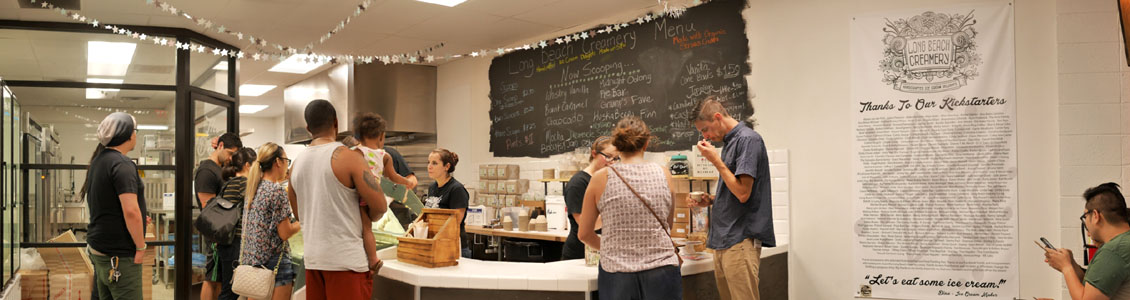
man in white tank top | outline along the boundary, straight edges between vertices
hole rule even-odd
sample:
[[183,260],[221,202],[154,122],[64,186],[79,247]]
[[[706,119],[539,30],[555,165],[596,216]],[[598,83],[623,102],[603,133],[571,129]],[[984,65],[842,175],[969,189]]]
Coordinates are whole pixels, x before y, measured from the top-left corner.
[[378,220],[387,210],[384,194],[376,178],[367,170],[365,161],[362,155],[335,141],[338,131],[336,111],[329,101],[319,99],[309,103],[304,112],[307,128],[314,138],[304,153],[294,160],[288,194],[292,208],[303,225],[303,236],[305,247],[306,288],[307,298],[312,300],[331,299],[370,299],[372,292],[372,276],[362,240],[359,199],[366,201],[372,220]]

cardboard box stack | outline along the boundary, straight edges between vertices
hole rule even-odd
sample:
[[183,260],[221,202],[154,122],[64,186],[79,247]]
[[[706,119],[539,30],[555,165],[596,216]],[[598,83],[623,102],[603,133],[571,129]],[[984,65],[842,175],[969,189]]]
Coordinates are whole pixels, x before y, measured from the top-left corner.
[[689,227],[690,223],[689,216],[690,218],[689,209],[685,200],[688,196],[688,193],[675,192],[672,199],[675,207],[674,216],[674,223],[672,224],[671,235],[672,237],[681,238],[686,238],[690,232]]
[[504,207],[517,206],[521,204],[522,195],[528,192],[529,188],[529,181],[526,179],[519,179],[520,167],[517,165],[505,165],[485,164],[479,166],[479,190],[476,196],[476,202],[490,208],[499,208]]
[[[89,299],[91,292],[92,281],[94,273],[92,264],[83,248],[38,248],[39,252],[48,270],[20,270],[23,277],[21,284],[21,299],[63,299],[67,300],[74,299]],[[78,242],[72,231],[68,231],[47,242],[69,243]]]

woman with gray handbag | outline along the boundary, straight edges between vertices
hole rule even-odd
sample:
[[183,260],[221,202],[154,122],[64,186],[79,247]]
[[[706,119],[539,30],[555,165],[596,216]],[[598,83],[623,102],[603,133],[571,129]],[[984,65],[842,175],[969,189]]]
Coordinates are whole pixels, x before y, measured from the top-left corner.
[[245,199],[246,213],[243,220],[243,236],[240,254],[239,266],[234,270],[232,286],[235,293],[251,299],[262,300],[270,299],[281,300],[290,299],[293,285],[296,275],[289,256],[289,248],[286,240],[298,233],[301,228],[300,224],[294,220],[287,198],[284,184],[287,179],[287,171],[290,161],[281,147],[273,143],[266,143],[258,149],[258,157],[251,167]]

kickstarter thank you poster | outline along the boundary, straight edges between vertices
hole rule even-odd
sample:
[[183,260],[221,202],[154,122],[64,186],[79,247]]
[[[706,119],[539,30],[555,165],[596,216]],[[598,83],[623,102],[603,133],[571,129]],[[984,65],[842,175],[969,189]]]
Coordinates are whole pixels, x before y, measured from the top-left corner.
[[853,117],[854,284],[857,297],[909,299],[1012,299],[1019,295],[1017,210],[1016,111],[1014,60],[1013,11],[1011,2],[995,2],[969,5],[932,7],[858,16],[851,21],[852,93],[847,110]]

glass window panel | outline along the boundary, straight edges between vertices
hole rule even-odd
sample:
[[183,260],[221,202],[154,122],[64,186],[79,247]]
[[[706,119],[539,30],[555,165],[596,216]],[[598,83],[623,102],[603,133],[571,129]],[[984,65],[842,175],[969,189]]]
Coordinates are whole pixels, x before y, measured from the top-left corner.
[[[175,154],[174,140],[175,128],[175,91],[122,90],[113,99],[86,99],[84,95],[87,89],[72,88],[12,87],[13,93],[19,96],[27,116],[31,120],[43,126],[43,132],[40,141],[47,141],[47,145],[36,156],[42,156],[43,163],[58,164],[88,164],[93,150],[97,146],[96,129],[103,118],[113,112],[120,111],[128,113],[135,117],[139,125],[137,147],[127,155],[142,165],[171,165]],[[78,178],[77,182],[80,188],[83,178]],[[67,186],[68,191],[73,187]]]
[[167,37],[149,37],[143,41],[115,34],[66,32],[12,29],[0,29],[0,59],[0,73],[8,80],[65,81],[76,81],[81,82],[96,81],[138,84],[175,85],[176,47],[153,44],[153,38],[165,38],[170,43],[175,43],[175,38]]
[[[219,136],[228,131],[228,120],[229,108],[202,101],[198,98],[194,98],[193,104],[195,112],[194,119],[195,145],[194,160],[195,164],[193,174],[196,174],[195,170],[199,167],[199,163],[210,158],[211,155],[215,150],[211,148],[211,139]],[[202,272],[204,267],[204,262],[203,258],[206,252],[210,250],[210,246],[202,239],[194,226],[193,230],[194,236],[192,240],[193,248],[193,269],[197,272]],[[199,201],[194,193],[193,201]],[[222,167],[223,162],[219,163]],[[198,261],[197,257],[201,257]]]
[[0,199],[0,210],[3,214],[2,218],[4,223],[4,232],[0,234],[2,238],[0,249],[2,249],[2,275],[0,275],[0,279],[6,280],[12,272],[11,235],[7,229],[10,228],[7,223],[10,222],[10,199],[14,196],[13,191],[12,178],[16,171],[14,168],[13,119],[12,105],[14,101],[14,97],[4,97],[2,107],[3,115],[1,128],[3,129],[2,136],[2,150],[3,170],[2,183],[3,199]]
[[207,50],[202,53],[195,51],[191,52],[190,60],[190,82],[192,86],[202,88],[224,94],[228,94],[228,79],[230,68],[228,61],[228,57],[214,54]]

